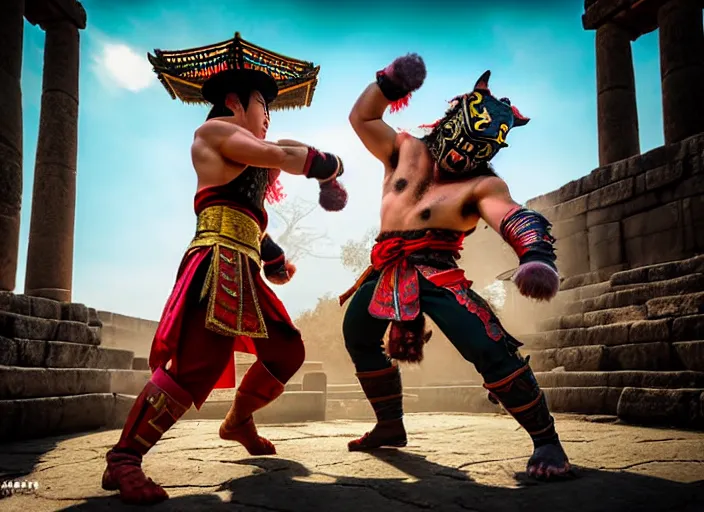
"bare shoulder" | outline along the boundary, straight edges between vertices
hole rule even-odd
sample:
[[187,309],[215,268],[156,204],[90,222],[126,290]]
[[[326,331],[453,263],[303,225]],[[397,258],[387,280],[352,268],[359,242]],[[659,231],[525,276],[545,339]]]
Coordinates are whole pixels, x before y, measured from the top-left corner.
[[510,197],[510,192],[507,183],[502,179],[497,176],[486,176],[477,178],[473,188],[473,194],[477,200],[478,200],[490,197]]
[[194,141],[208,141],[230,135],[233,131],[234,126],[233,124],[216,119],[212,119],[207,121],[197,128],[194,134]]

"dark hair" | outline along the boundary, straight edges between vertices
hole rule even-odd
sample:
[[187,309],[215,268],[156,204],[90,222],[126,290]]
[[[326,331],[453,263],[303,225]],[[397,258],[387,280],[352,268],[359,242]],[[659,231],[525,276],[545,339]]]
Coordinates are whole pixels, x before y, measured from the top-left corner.
[[[212,107],[206,119],[207,120],[218,117],[229,117],[235,115],[230,109],[226,107],[223,100],[223,104],[217,104]],[[252,91],[244,92],[246,91],[232,91],[237,95],[240,102],[245,112],[247,111],[249,103],[250,97]]]

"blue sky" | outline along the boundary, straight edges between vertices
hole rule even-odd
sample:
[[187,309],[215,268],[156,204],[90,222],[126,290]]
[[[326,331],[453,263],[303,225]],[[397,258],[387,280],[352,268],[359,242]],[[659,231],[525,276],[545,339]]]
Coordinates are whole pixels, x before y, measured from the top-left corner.
[[[483,70],[492,69],[491,87],[496,96],[507,96],[532,122],[508,135],[508,147],[493,162],[519,202],[552,190],[591,171],[598,164],[597,149],[594,33],[581,29],[582,1],[519,2],[515,1],[475,2],[417,2],[337,2],[334,7],[311,1],[248,2],[240,0],[212,1],[84,0],[89,22],[81,37],[79,148],[73,290],[74,301],[129,315],[157,320],[174,281],[180,258],[194,231],[192,201],[196,183],[190,160],[191,135],[207,114],[206,108],[174,102],[159,83],[145,58],[155,48],[170,50],[200,46],[230,38],[237,31],[254,44],[322,66],[312,108],[273,113],[269,139],[293,138],[342,155],[347,170],[344,179],[351,196],[347,210],[334,215],[316,209],[305,224],[329,235],[330,243],[319,248],[319,253],[335,256],[346,239],[358,238],[378,223],[382,168],[359,143],[348,124],[347,115],[357,96],[374,77],[374,73],[398,56],[414,50],[425,58],[429,76],[407,110],[386,119],[395,128],[411,128],[440,118],[450,97],[470,90]],[[40,102],[44,32],[26,23],[22,82],[24,115],[24,187],[17,291],[23,291]],[[663,144],[657,33],[648,34],[633,44],[642,151]],[[276,289],[294,316],[314,306],[320,296],[343,291],[356,278],[333,259],[306,259],[297,262],[299,271],[292,282]],[[283,178],[289,201],[317,199],[316,184],[300,178]]]

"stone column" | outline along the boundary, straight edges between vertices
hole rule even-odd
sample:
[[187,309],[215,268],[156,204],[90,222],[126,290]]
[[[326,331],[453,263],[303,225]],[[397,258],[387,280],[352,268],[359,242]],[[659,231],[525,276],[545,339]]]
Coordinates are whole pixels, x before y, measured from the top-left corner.
[[702,3],[698,0],[671,0],[659,9],[658,15],[661,77],[662,85],[664,136],[666,144],[677,142],[704,131],[704,36],[702,14]]
[[79,59],[79,37],[77,25],[67,20],[49,22],[42,25],[46,32],[42,98],[39,134],[36,157],[25,287],[25,294],[63,301],[71,301],[76,182],[78,99]]
[[22,194],[22,106],[21,79],[24,15],[24,0],[10,0],[3,3],[0,19],[0,291],[13,291],[15,287],[19,241],[21,198]]
[[609,22],[599,27],[596,32],[597,91],[599,164],[603,166],[636,155],[640,153],[638,121],[635,91],[635,84],[630,37],[625,31],[613,23]]

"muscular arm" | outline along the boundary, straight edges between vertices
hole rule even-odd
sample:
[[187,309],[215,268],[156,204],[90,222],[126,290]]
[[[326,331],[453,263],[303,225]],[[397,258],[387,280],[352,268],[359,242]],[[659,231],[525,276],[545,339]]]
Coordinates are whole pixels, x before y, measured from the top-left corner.
[[269,142],[259,139],[247,130],[231,123],[215,121],[206,122],[199,130],[197,136],[210,140],[213,146],[220,151],[223,156],[230,160],[244,165],[267,168],[276,168],[288,173],[296,175],[303,175],[308,153],[308,147],[304,145],[287,145]]
[[391,156],[394,151],[397,132],[381,119],[390,102],[383,94],[377,83],[371,83],[364,91],[355,103],[349,116],[349,120],[354,130],[364,145],[374,156],[388,167],[390,163]]
[[492,229],[501,234],[501,225],[502,221],[510,211],[519,207],[519,206],[511,197],[507,184],[501,179],[497,177],[488,177],[481,180],[474,189],[473,193],[477,201],[477,207],[481,217]]
[[518,256],[520,265],[512,279],[522,295],[539,300],[549,300],[554,297],[559,289],[560,282],[555,263],[556,258],[553,245],[555,240],[550,233],[551,223],[539,213],[522,207],[512,200],[506,184],[500,178],[490,177],[480,181],[475,190],[478,209],[482,218],[512,247]]

